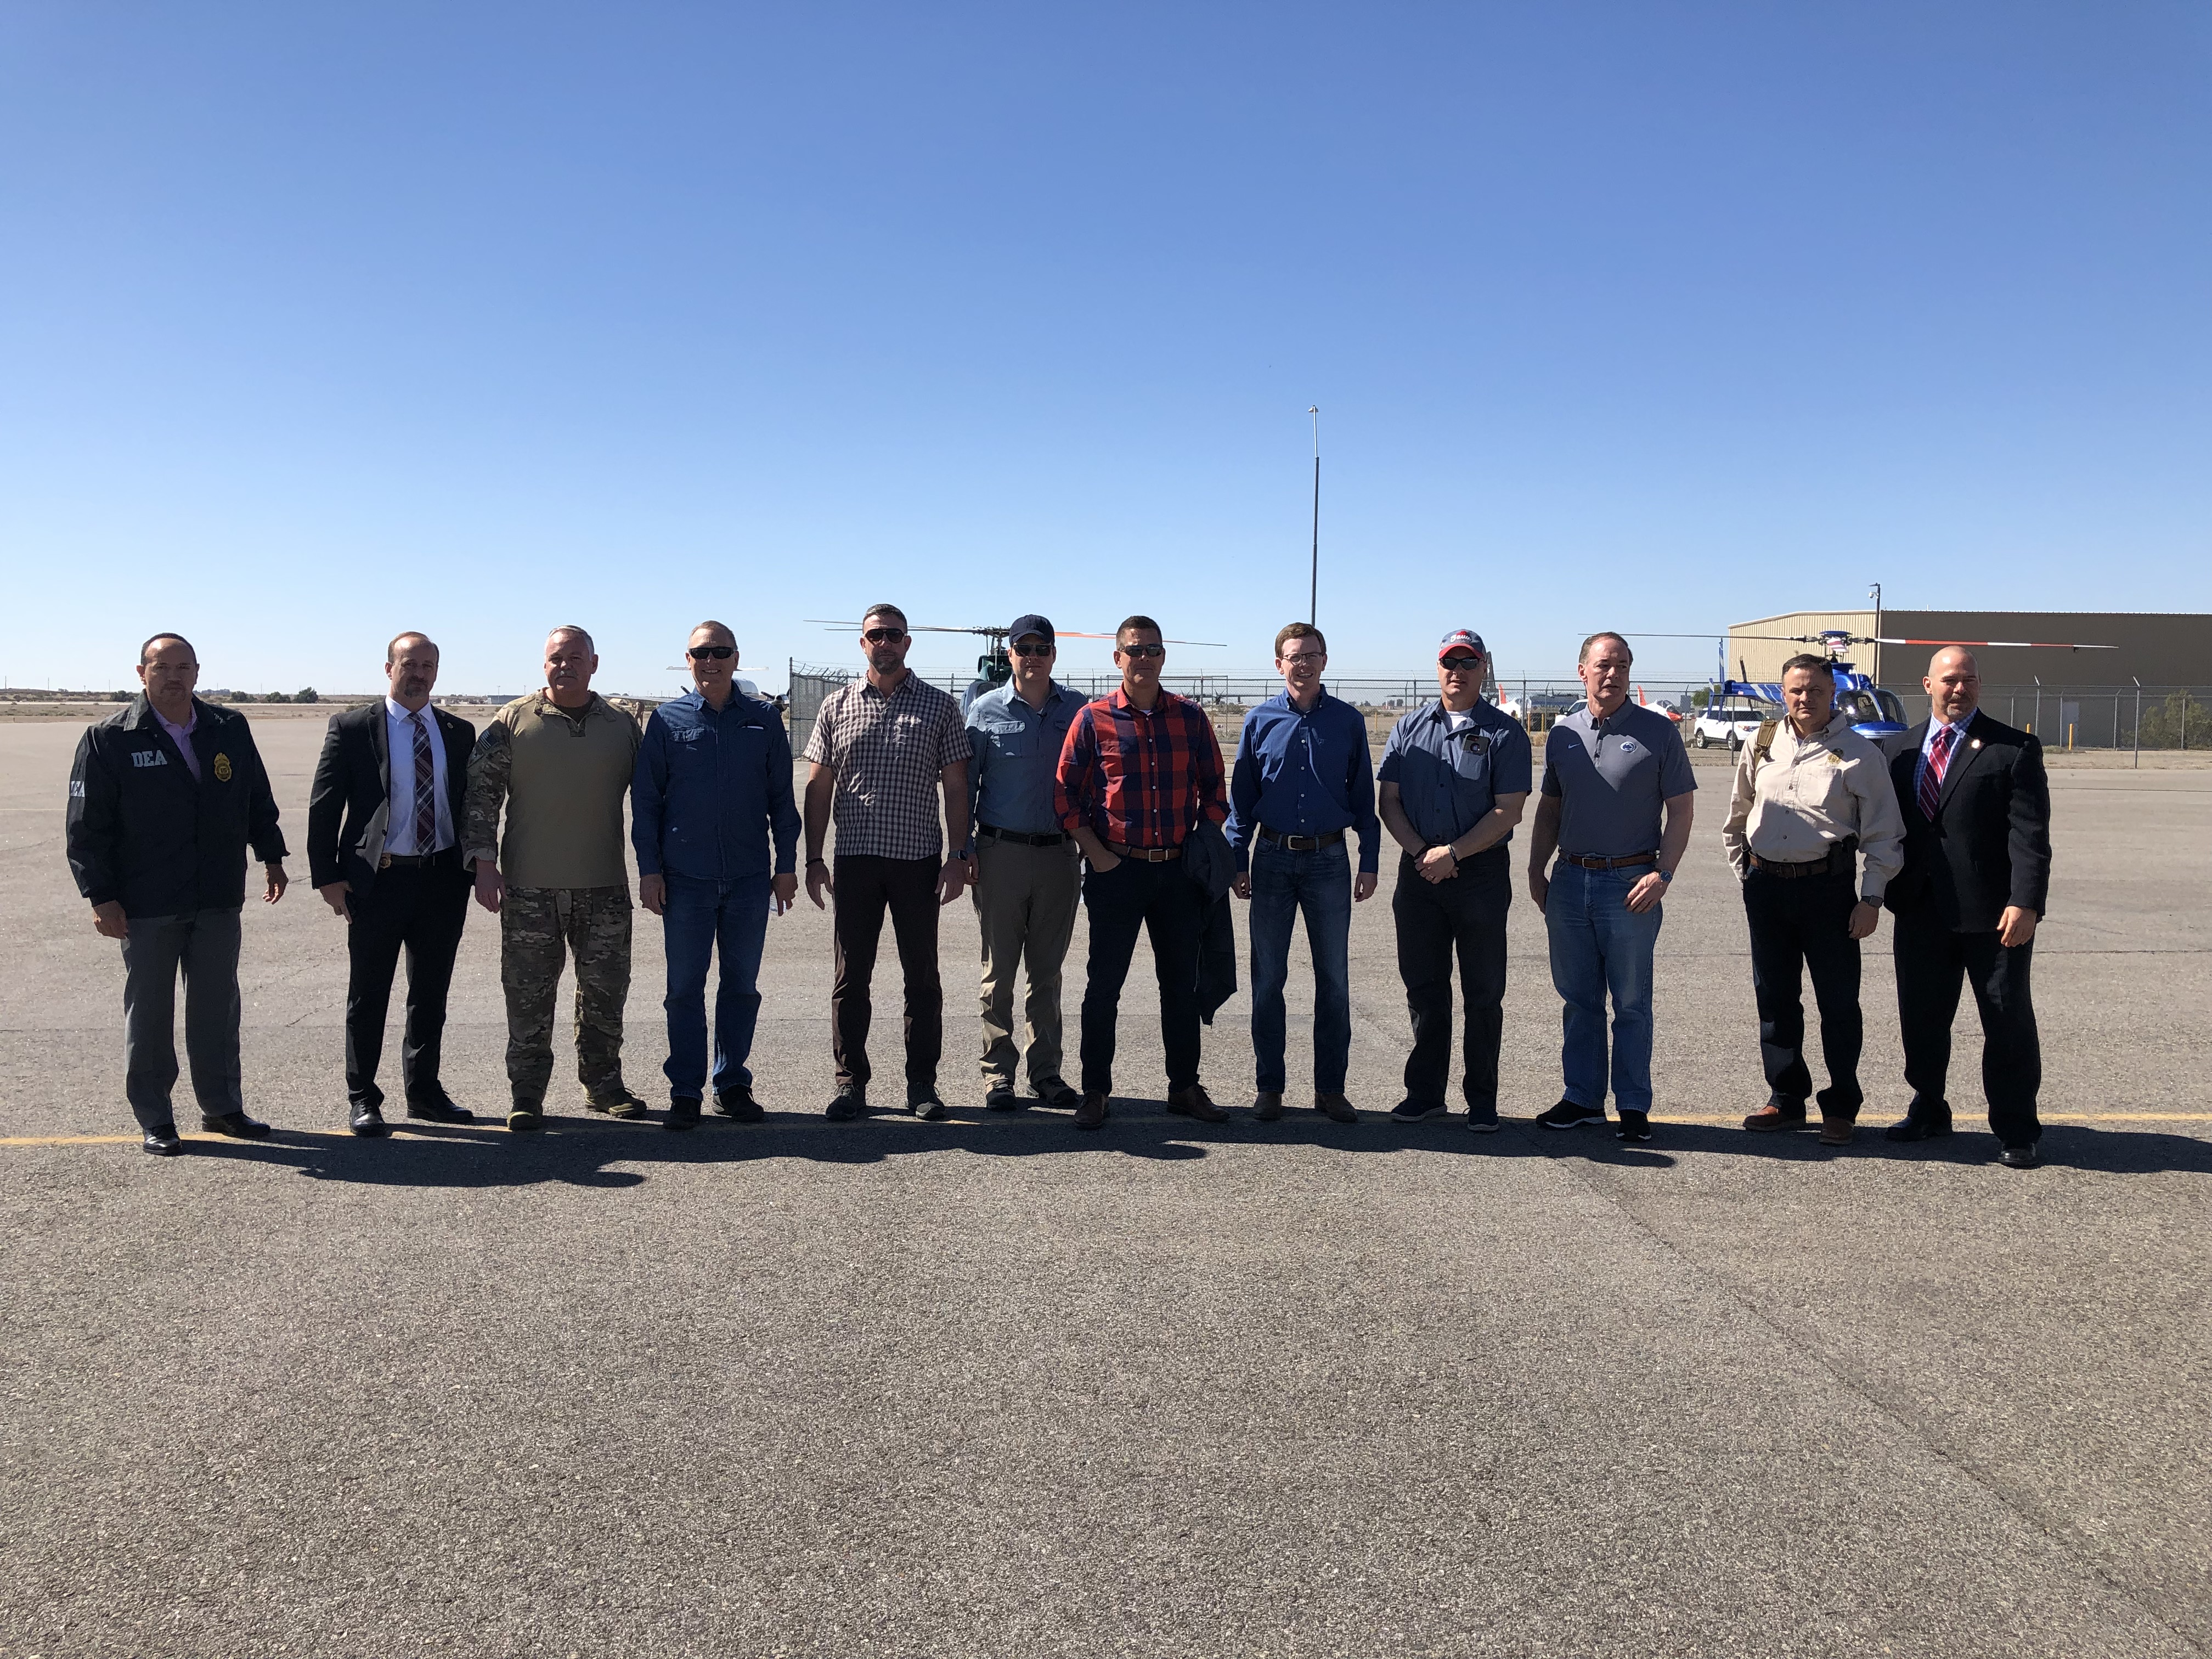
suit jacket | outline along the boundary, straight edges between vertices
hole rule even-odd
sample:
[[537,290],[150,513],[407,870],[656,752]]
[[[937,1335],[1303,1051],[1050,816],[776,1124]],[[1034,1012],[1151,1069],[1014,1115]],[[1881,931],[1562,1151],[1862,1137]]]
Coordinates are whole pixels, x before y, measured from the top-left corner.
[[[331,717],[310,793],[307,841],[312,883],[319,888],[344,878],[355,896],[366,898],[374,888],[388,830],[389,763],[386,706],[382,698],[366,707],[345,710]],[[471,724],[433,705],[431,712],[445,747],[447,802],[457,848],[464,838],[468,763],[477,733]]]
[[1886,893],[1887,908],[1899,915],[1931,909],[1942,925],[1954,932],[1995,932],[2008,905],[2044,914],[2051,861],[2049,793],[2039,739],[1977,711],[1948,761],[1933,821],[1921,811],[1917,787],[1917,767],[1930,722],[1916,725],[1892,763],[1891,775],[1905,823],[1904,866]]

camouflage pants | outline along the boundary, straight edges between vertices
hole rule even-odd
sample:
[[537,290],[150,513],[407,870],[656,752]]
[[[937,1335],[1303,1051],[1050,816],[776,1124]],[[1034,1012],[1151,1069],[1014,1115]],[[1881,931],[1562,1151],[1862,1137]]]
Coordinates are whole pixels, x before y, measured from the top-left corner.
[[552,1034],[565,954],[574,952],[575,975],[574,1024],[579,1078],[589,1099],[603,1103],[623,1093],[620,1064],[623,1014],[631,972],[632,904],[627,884],[589,889],[506,888],[501,912],[501,974],[509,1029],[506,1066],[515,1106],[540,1110],[553,1070]]

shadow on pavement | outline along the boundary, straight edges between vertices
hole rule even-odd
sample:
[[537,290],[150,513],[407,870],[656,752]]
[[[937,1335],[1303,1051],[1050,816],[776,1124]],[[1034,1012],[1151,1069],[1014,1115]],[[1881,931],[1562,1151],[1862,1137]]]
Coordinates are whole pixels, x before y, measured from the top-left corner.
[[[345,1133],[279,1132],[266,1142],[191,1142],[191,1156],[294,1167],[310,1179],[390,1186],[483,1188],[550,1182],[604,1188],[636,1187],[648,1177],[635,1166],[741,1164],[781,1158],[861,1166],[899,1156],[955,1152],[1001,1158],[1103,1152],[1159,1162],[1204,1159],[1212,1146],[1302,1146],[1354,1153],[1419,1152],[1503,1158],[1573,1158],[1612,1168],[1668,1170],[1684,1152],[1809,1163],[1870,1158],[1977,1166],[1994,1163],[1998,1145],[1990,1134],[1966,1131],[1940,1141],[1892,1145],[1874,1127],[1848,1148],[1821,1147],[1814,1134],[1753,1133],[1723,1126],[1656,1122],[1653,1142],[1632,1145],[1615,1140],[1609,1127],[1547,1132],[1510,1118],[1498,1134],[1470,1134],[1458,1117],[1407,1127],[1376,1115],[1342,1127],[1301,1112],[1266,1125],[1239,1114],[1227,1124],[1208,1126],[1165,1115],[1159,1103],[1116,1099],[1116,1115],[1098,1132],[1073,1131],[1065,1113],[1036,1108],[1017,1117],[989,1118],[970,1112],[929,1125],[888,1116],[832,1125],[812,1115],[771,1113],[764,1123],[741,1127],[709,1117],[690,1134],[666,1133],[658,1115],[628,1124],[582,1117],[549,1117],[546,1131],[519,1135],[490,1127],[413,1127],[404,1139],[361,1139]],[[2212,1142],[2154,1132],[2112,1132],[2064,1124],[2047,1129],[2042,1147],[2047,1165],[2117,1174],[2212,1173]]]

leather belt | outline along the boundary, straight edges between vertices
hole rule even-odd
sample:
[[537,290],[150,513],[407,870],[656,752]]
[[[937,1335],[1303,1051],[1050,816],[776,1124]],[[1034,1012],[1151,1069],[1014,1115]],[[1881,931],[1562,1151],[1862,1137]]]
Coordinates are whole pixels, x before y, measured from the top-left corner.
[[1002,841],[1036,847],[1056,847],[1065,844],[1069,838],[1065,831],[1046,834],[1030,834],[1008,830],[986,824],[979,827],[978,838],[988,837]]
[[1656,865],[1657,855],[1655,851],[1611,858],[1560,854],[1561,862],[1588,869],[1603,871],[1647,865]]
[[1317,837],[1280,834],[1261,824],[1256,827],[1256,832],[1261,838],[1290,851],[1310,851],[1342,843],[1346,838],[1346,831],[1340,830]]
[[378,867],[380,871],[397,867],[417,867],[434,864],[456,851],[453,848],[443,848],[428,855],[415,854],[403,855],[386,853],[382,855]]
[[1818,860],[1790,862],[1765,860],[1754,853],[1748,855],[1753,867],[1781,879],[1794,879],[1825,874],[1838,869],[1848,871],[1851,868],[1850,860],[1856,849],[1856,837],[1853,836],[1838,844]]
[[1119,859],[1151,863],[1164,863],[1182,858],[1183,850],[1181,846],[1162,848],[1144,848],[1109,842],[1106,847]]

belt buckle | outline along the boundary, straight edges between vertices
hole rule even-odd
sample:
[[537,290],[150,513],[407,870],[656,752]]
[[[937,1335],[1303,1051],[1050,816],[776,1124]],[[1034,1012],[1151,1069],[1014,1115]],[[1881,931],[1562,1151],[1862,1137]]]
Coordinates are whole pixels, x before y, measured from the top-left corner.
[[381,854],[378,868],[380,872],[390,869],[392,866],[392,856],[387,853]]

